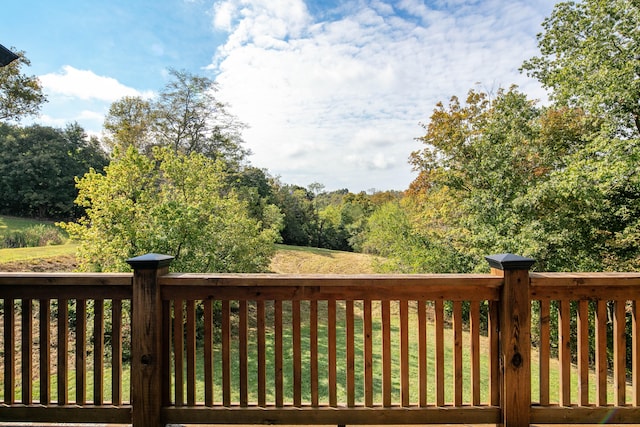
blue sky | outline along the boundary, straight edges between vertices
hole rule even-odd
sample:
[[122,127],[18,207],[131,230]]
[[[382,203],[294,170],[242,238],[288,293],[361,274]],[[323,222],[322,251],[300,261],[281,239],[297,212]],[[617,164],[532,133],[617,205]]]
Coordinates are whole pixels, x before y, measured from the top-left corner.
[[153,96],[167,81],[167,68],[183,69],[217,79],[220,99],[230,104],[230,111],[250,127],[243,133],[253,166],[265,168],[284,182],[306,186],[317,181],[330,190],[346,188],[352,191],[406,189],[414,177],[406,158],[421,145],[414,139],[425,133],[418,123],[426,123],[438,100],[446,102],[453,94],[463,98],[470,89],[493,91],[516,84],[534,100],[547,98],[538,83],[517,71],[523,61],[537,54],[536,35],[544,18],[550,14],[555,0],[443,0],[355,1],[318,0],[22,0],[3,3],[0,44],[25,51],[32,64],[25,72],[39,76],[49,99],[36,122],[59,127],[76,120],[91,134],[100,134],[105,113],[112,102],[126,95]]

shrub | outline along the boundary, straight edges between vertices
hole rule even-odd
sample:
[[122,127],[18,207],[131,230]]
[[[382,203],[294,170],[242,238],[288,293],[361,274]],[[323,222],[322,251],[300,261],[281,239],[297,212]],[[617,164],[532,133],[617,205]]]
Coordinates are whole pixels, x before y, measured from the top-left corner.
[[15,230],[2,237],[0,241],[0,248],[11,248],[32,247],[52,245],[58,245],[63,243],[65,239],[61,230],[55,227],[43,224],[38,224],[22,230]]

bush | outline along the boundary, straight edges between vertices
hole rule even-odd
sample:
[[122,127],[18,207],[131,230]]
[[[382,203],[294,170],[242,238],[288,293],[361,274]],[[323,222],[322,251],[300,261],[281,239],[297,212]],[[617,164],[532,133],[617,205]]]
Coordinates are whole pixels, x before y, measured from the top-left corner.
[[38,224],[22,230],[15,230],[2,237],[0,241],[0,248],[13,248],[32,247],[52,245],[58,245],[63,243],[65,239],[62,231],[55,227],[43,224]]

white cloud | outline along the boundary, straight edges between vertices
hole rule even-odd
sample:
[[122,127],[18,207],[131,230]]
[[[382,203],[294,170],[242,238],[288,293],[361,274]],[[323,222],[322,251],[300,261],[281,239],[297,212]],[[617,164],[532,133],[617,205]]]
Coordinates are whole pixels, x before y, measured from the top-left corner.
[[424,131],[417,123],[427,121],[437,101],[447,101],[452,94],[462,97],[480,81],[479,89],[490,90],[517,84],[533,98],[545,97],[539,85],[516,71],[523,61],[537,53],[535,36],[545,15],[552,9],[551,0],[505,2],[501,1],[478,2],[471,6],[461,3],[449,9],[445,3],[433,8],[421,1],[407,0],[392,4],[384,1],[341,3],[341,9],[350,13],[330,18],[311,17],[303,1],[229,0],[214,3],[216,27],[229,32],[227,42],[218,49],[211,68],[217,72],[222,96],[241,119],[251,126],[244,136],[254,155],[251,161],[292,183],[323,182],[328,189],[346,187],[354,191],[373,187],[405,189],[413,177],[407,159],[411,151],[421,148],[415,140]]
[[45,93],[64,96],[81,100],[95,100],[113,102],[125,96],[141,96],[148,97],[151,93],[142,93],[135,89],[126,86],[120,83],[115,79],[110,77],[100,76],[89,70],[80,70],[66,64],[60,73],[51,73],[39,76],[43,86]]

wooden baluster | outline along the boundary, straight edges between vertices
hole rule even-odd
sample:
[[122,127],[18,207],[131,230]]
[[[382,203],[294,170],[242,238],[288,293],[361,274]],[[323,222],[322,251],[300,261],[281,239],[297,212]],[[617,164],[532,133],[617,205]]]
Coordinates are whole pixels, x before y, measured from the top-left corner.
[[391,348],[391,336],[390,305],[390,301],[385,299],[382,303],[382,349],[383,379],[382,383],[383,391],[383,407],[391,407],[392,401],[392,371]]
[[318,304],[317,300],[312,300],[310,303],[310,314],[309,312],[310,320],[310,361],[311,403],[312,407],[318,407],[319,403],[318,376]]
[[328,369],[329,373],[328,377],[329,387],[329,404],[332,408],[337,406],[337,386],[336,365],[337,361],[336,354],[336,300],[328,300],[328,359]]
[[33,400],[32,390],[33,384],[32,378],[33,362],[33,314],[32,299],[22,299],[22,336],[21,340],[22,350],[22,365],[21,369],[22,373],[22,396],[21,400],[23,404],[31,404]]
[[480,394],[480,301],[471,301],[470,306],[470,324],[471,346],[471,372],[472,394],[472,405],[477,406],[481,404]]
[[184,315],[183,300],[174,300],[173,332],[174,362],[175,390],[175,406],[184,406],[184,340],[183,317]]
[[633,406],[640,407],[640,327],[640,307],[638,307],[640,300],[634,300],[632,307],[632,391],[633,395],[632,402]]
[[614,359],[614,388],[616,405],[623,406],[626,404],[626,319],[626,313],[625,309],[626,301],[622,300],[616,300],[614,304],[613,335]]
[[598,300],[596,304],[596,372],[596,382],[597,406],[603,406],[607,405],[607,378],[608,374],[607,351],[607,314],[606,301]]
[[223,406],[227,407],[231,406],[231,363],[230,359],[231,349],[231,331],[230,308],[230,302],[227,300],[223,300],[222,303],[222,372],[223,402]]
[[354,304],[353,300],[348,300],[346,303],[346,353],[347,361],[346,359],[347,367],[347,407],[355,407],[355,365],[354,334]]
[[435,350],[436,354],[435,358],[436,372],[436,406],[444,406],[445,402],[444,393],[445,388],[444,385],[444,304],[443,300],[435,300]]
[[171,362],[172,356],[172,304],[172,300],[159,300],[160,308],[160,330],[159,332],[161,339],[160,349],[161,353],[160,382],[162,386],[160,396],[160,407],[165,406],[170,406],[172,403],[172,398],[171,396],[173,379]]
[[186,301],[186,370],[187,376],[186,380],[187,386],[187,406],[194,406],[196,397],[196,333],[195,310],[195,301],[190,299]]
[[400,356],[401,380],[401,403],[403,407],[408,407],[410,404],[409,385],[410,387],[409,378],[409,309],[407,300],[400,300],[400,344],[401,352]]
[[87,319],[86,300],[78,299],[76,302],[76,359],[75,363],[76,367],[76,403],[80,405],[86,404],[86,356],[87,352],[86,327]]
[[369,298],[364,301],[364,321],[363,325],[364,333],[364,367],[365,407],[373,407],[373,371],[372,373],[373,366],[372,323],[372,302]]
[[291,302],[292,322],[292,333],[293,355],[293,404],[296,408],[301,406],[302,387],[302,373],[301,350],[301,330],[300,303],[299,299]]
[[104,300],[96,300],[94,307],[94,356],[94,405],[102,405],[104,402],[104,322]]
[[261,408],[266,406],[266,357],[265,322],[265,302],[260,299],[257,303],[257,337],[258,343],[257,347],[258,357],[258,404]]
[[578,355],[577,359],[578,363],[578,405],[585,406],[589,404],[589,318],[588,301],[584,300],[579,301],[577,324],[577,347]]
[[123,339],[122,328],[122,300],[112,300],[112,327],[111,334],[112,356],[112,404],[118,406],[122,405],[122,343]]
[[205,405],[209,407],[213,406],[214,400],[213,361],[213,347],[214,343],[213,336],[213,304],[212,300],[208,299],[203,301],[204,309],[204,359]]
[[550,372],[550,300],[540,300],[540,331],[539,366],[539,380],[540,404],[543,406],[548,406],[550,402],[549,392],[550,392],[549,376]]
[[41,299],[39,303],[40,318],[39,322],[40,360],[40,403],[47,406],[51,401],[51,395],[50,390],[51,386],[50,381],[50,353],[51,343],[50,339],[51,317],[51,307],[50,300],[46,299]]
[[65,299],[58,299],[57,338],[57,399],[58,405],[64,405],[68,404],[68,357],[69,353],[68,342],[68,301]]
[[488,324],[488,334],[490,349],[490,375],[491,391],[490,402],[492,406],[499,406],[501,399],[501,390],[502,378],[500,364],[499,330],[500,326],[499,317],[499,301],[489,301]]
[[462,301],[453,301],[453,320],[454,342],[453,362],[454,370],[454,406],[462,406],[463,384],[462,361]]
[[5,299],[4,302],[4,350],[4,403],[11,405],[15,402],[15,352],[16,343],[15,330],[15,308],[13,299]]
[[276,300],[274,303],[274,330],[275,334],[274,349],[275,362],[274,360],[275,376],[275,389],[276,407],[283,407],[283,329],[282,306],[282,301]]
[[422,408],[427,406],[427,328],[426,305],[426,301],[417,301],[418,321],[418,336],[419,358],[418,362],[419,378],[419,404]]
[[571,406],[571,364],[570,331],[570,301],[566,300],[559,301],[558,330],[558,347],[560,366],[559,384],[560,390],[560,400],[559,402],[561,406]]
[[239,328],[238,332],[239,350],[239,370],[240,382],[239,386],[240,390],[240,407],[248,407],[248,314],[247,301],[242,299],[239,303]]

